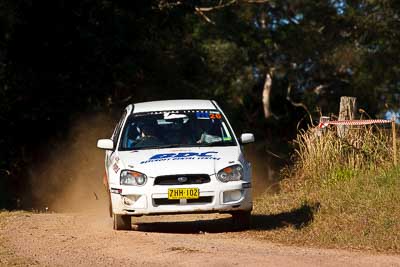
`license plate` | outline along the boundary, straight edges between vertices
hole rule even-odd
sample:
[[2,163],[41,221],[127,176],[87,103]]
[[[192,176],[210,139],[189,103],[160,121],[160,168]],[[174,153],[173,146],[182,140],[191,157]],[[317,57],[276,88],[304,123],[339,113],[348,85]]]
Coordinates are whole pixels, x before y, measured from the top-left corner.
[[199,197],[199,189],[197,188],[177,188],[175,189],[168,189],[168,199],[198,199]]

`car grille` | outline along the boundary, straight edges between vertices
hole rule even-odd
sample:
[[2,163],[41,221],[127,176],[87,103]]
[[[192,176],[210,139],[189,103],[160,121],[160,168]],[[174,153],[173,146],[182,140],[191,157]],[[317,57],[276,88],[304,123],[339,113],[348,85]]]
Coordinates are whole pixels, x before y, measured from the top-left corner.
[[[180,201],[179,199],[173,199],[161,198],[159,199],[153,199],[154,203],[155,206],[166,205],[179,205]],[[200,197],[197,199],[187,199],[187,204],[204,204],[211,203],[213,199],[213,197],[211,196],[202,196],[204,197]]]
[[[175,175],[159,176],[155,178],[154,185],[177,185],[196,184],[201,184],[210,182],[210,178],[209,175],[205,174],[189,174],[185,175]],[[186,180],[187,181],[183,181],[181,180]]]

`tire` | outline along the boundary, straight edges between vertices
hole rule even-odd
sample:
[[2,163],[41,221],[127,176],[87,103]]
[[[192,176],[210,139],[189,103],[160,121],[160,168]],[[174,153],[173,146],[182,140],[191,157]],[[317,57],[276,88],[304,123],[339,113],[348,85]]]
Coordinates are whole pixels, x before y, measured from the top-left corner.
[[127,215],[123,215],[113,214],[113,229],[116,230],[131,230],[131,216]]
[[235,230],[246,230],[250,228],[251,222],[251,211],[237,211],[232,213],[232,221],[234,229]]
[[107,192],[108,200],[108,205],[109,203],[108,207],[109,215],[112,219],[113,215],[112,204],[111,199],[111,195],[109,191]]
[[112,207],[111,203],[111,199],[109,202],[109,209],[108,207],[109,212],[109,216],[112,217],[113,217]]
[[106,192],[109,204],[108,211],[109,209],[109,215],[112,219],[113,215],[112,209],[111,194],[110,189],[108,187],[108,181],[107,176],[105,173],[103,179],[103,184]]

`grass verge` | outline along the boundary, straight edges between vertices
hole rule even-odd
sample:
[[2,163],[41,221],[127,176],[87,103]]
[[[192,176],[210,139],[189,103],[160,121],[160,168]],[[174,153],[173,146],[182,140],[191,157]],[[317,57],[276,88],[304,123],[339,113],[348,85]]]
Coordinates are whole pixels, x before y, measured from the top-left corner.
[[274,241],[292,244],[336,248],[348,248],[396,253],[400,253],[400,167],[392,165],[390,148],[385,145],[391,142],[382,132],[369,129],[360,130],[345,140],[336,137],[334,131],[328,131],[325,135],[318,137],[311,131],[301,133],[297,139],[298,149],[294,167],[284,174],[286,178],[281,183],[281,192],[275,195],[265,194],[255,201],[254,217],[252,234]]

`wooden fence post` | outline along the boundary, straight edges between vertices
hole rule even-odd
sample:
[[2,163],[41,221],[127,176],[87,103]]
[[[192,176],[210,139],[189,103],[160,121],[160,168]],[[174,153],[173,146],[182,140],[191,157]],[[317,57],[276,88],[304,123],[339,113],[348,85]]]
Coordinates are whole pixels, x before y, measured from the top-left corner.
[[[339,116],[338,120],[352,120],[355,118],[356,112],[356,98],[354,97],[342,96],[340,99],[340,105]],[[338,125],[337,128],[337,133],[340,138],[341,138],[345,137],[348,131],[349,127],[350,126],[344,125]]]
[[396,132],[396,120],[394,116],[392,119],[391,125],[392,127],[392,132],[393,148],[393,157],[394,165],[397,165],[397,149]]
[[[320,137],[321,137],[323,133],[326,133],[327,128],[326,128],[322,125],[322,127],[318,127],[316,128],[317,130],[317,136]],[[319,125],[323,124],[324,123],[328,123],[330,119],[330,117],[328,116],[321,116],[319,121]]]

